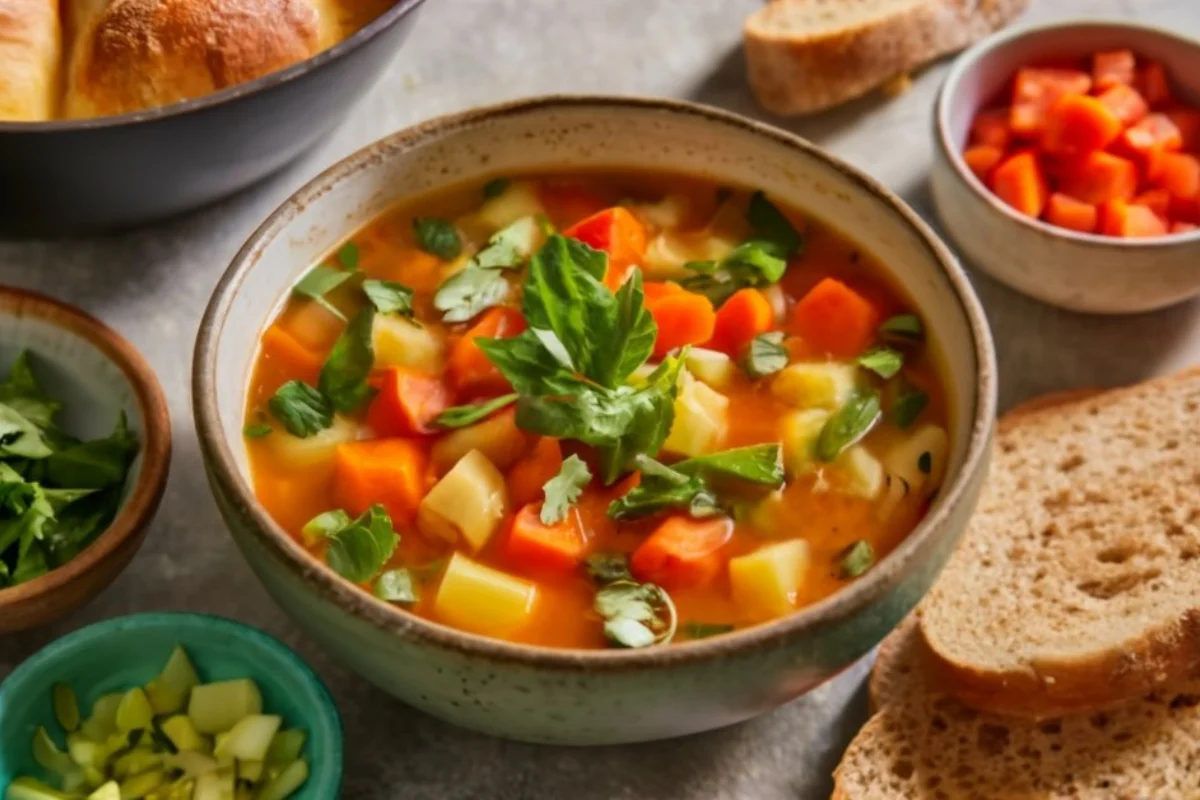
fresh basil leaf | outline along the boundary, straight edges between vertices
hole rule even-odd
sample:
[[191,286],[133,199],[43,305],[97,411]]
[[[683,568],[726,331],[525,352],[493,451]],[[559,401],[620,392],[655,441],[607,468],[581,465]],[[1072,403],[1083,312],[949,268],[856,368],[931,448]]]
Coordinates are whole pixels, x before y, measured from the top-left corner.
[[558,474],[547,482],[543,488],[545,499],[540,512],[541,523],[548,526],[554,525],[565,519],[571,505],[576,503],[583,490],[591,480],[592,476],[587,464],[575,453],[564,460]]
[[529,216],[517,220],[495,233],[488,241],[487,245],[471,259],[470,266],[495,269],[510,269],[518,266],[533,253],[542,234],[541,228],[536,216]]
[[452,407],[445,410],[435,418],[435,424],[444,428],[459,428],[472,425],[490,416],[497,411],[515,402],[519,398],[517,394],[513,393],[500,396],[481,403]]
[[42,459],[51,455],[53,451],[44,438],[38,426],[9,405],[0,403],[0,457],[11,457],[31,459]]
[[918,315],[909,313],[892,316],[883,322],[879,329],[880,336],[886,341],[891,341],[899,343],[910,343],[922,341],[924,334],[923,325]]
[[336,259],[346,270],[353,271],[358,270],[360,261],[360,248],[354,241],[348,241],[339,248],[336,254]]
[[326,295],[347,281],[354,277],[354,273],[324,265],[320,265],[310,270],[292,289],[294,294],[308,299],[316,303],[334,315],[339,319],[345,321],[345,315],[327,300]]
[[394,553],[400,537],[394,530],[390,519],[382,506],[376,504],[370,510],[348,525],[327,534],[326,562],[336,572],[353,583],[364,583],[374,578]]
[[137,437],[129,430],[126,417],[123,411],[119,416],[114,432],[107,437],[82,443],[50,455],[46,461],[45,478],[50,485],[80,489],[100,489],[123,484],[128,470],[138,451]]
[[452,261],[460,256],[462,249],[462,243],[461,238],[457,230],[451,222],[438,218],[417,218],[412,221],[417,245],[421,250],[436,256],[444,261]]
[[628,581],[616,581],[600,589],[596,594],[593,606],[595,611],[604,619],[604,634],[613,644],[624,647],[637,648],[668,642],[674,634],[677,622],[675,608],[668,595],[659,587],[653,584],[639,584]]
[[785,480],[781,446],[777,444],[760,444],[740,447],[692,458],[673,465],[675,471],[684,475],[716,474],[774,487],[781,486]]
[[858,540],[845,550],[844,550],[839,559],[838,576],[844,579],[856,578],[866,573],[875,562],[875,553],[870,543],[865,540]]
[[863,438],[877,423],[881,415],[879,393],[874,390],[857,390],[851,397],[825,424],[818,438],[816,446],[816,455],[821,461],[831,462],[842,452]]
[[282,385],[268,401],[268,408],[272,415],[281,422],[289,433],[300,438],[306,438],[330,427],[333,421],[333,409],[327,399],[317,390],[302,381],[292,380]]
[[860,366],[873,372],[883,378],[888,379],[898,374],[903,365],[903,356],[900,352],[889,347],[878,347],[867,351],[858,357],[857,362]]
[[763,287],[778,282],[786,270],[788,263],[779,255],[782,251],[771,243],[759,240],[751,240],[738,246],[718,264],[711,262],[689,262],[688,266],[700,272],[679,281],[680,285],[690,290],[708,297],[715,307],[719,307],[735,293],[744,288]]
[[783,258],[791,258],[800,252],[803,242],[802,237],[789,220],[766,196],[762,191],[756,191],[751,195],[747,210],[747,217],[756,238],[773,243],[780,251]]
[[335,410],[345,413],[352,412],[370,398],[374,391],[366,382],[374,363],[372,336],[374,313],[373,307],[366,307],[358,312],[335,342],[320,374],[319,391],[328,399]]
[[31,366],[31,357],[28,351],[22,351],[14,362],[7,378],[0,386],[0,403],[7,405],[30,422],[43,429],[50,427],[62,404],[46,395],[33,373]]
[[602,340],[599,356],[593,364],[593,379],[610,387],[623,384],[651,355],[657,334],[657,326],[652,316],[645,307],[644,290],[641,271],[635,269],[616,292],[616,318],[607,329],[600,332],[603,336],[611,337]]
[[348,513],[340,509],[323,512],[315,517],[303,526],[301,533],[305,542],[310,545],[315,544],[351,524],[352,520]]
[[256,439],[263,438],[270,435],[274,429],[268,424],[261,421],[256,423],[251,423],[245,426],[243,432],[244,437],[250,439]]
[[592,580],[601,585],[618,581],[633,581],[629,566],[628,556],[620,553],[595,553],[585,558],[585,569]]
[[789,357],[789,352],[782,344],[784,336],[783,331],[772,331],[755,336],[748,348],[743,363],[743,370],[752,378],[761,378],[778,372],[788,365]]
[[500,339],[479,337],[474,341],[477,345],[523,398],[543,395],[568,396],[589,386],[564,369],[558,358],[546,348],[543,340],[530,328],[515,337]]
[[490,180],[485,183],[482,188],[482,194],[485,199],[492,199],[503,194],[511,184],[511,180],[506,178],[498,177]]
[[617,520],[637,519],[670,510],[683,509],[691,516],[699,518],[721,514],[722,510],[715,495],[708,489],[704,481],[698,476],[682,476],[683,484],[659,477],[647,477],[644,472],[642,481],[623,496],[611,502],[606,512],[610,518]]
[[905,429],[912,425],[929,403],[928,395],[924,391],[910,386],[903,389],[897,394],[892,403],[890,411],[891,420],[899,429]]
[[486,309],[503,304],[510,291],[508,283],[500,272],[490,269],[467,267],[457,272],[441,284],[434,296],[434,307],[443,312],[443,321],[450,323],[463,322],[471,319]]
[[362,282],[363,290],[369,300],[378,312],[382,314],[396,314],[407,317],[413,317],[413,300],[414,294],[412,289],[398,282],[370,279]]
[[411,573],[407,569],[399,568],[386,571],[379,575],[373,586],[373,592],[380,600],[408,605],[412,605],[418,602],[419,596]]
[[730,624],[723,624],[692,622],[683,624],[682,629],[685,635],[691,639],[701,639],[723,634],[730,632],[734,630],[734,626]]

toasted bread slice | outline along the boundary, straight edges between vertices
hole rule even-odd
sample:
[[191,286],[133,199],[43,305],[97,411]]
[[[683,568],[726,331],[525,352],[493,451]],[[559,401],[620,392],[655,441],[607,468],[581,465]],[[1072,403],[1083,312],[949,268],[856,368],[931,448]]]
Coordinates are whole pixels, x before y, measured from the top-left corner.
[[1093,396],[1016,409],[1001,421],[989,484],[964,541],[921,607],[921,627],[946,691],[971,707],[1001,714],[1037,718],[1107,707],[1190,675],[1200,666],[1200,368],[1179,375]]
[[966,46],[1008,23],[1026,8],[1030,0],[775,0],[750,15],[743,28],[750,86],[761,105],[775,114],[788,115],[811,113],[851,100],[921,65]]
[[973,711],[941,692],[924,662],[927,656],[919,625],[911,617],[883,642],[871,681],[882,707],[852,741],[835,773],[834,800],[943,800],[947,798],[993,798],[1041,800],[1150,797],[1160,799],[1194,797],[1200,761],[1200,680],[1181,683],[1171,690],[1161,690],[1112,711],[1036,722],[1000,717]]

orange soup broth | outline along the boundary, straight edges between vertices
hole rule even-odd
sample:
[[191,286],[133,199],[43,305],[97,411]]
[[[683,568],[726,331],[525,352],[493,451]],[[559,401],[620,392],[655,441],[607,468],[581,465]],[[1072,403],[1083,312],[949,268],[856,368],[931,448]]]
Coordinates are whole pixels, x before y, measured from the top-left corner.
[[[790,521],[777,539],[801,537],[809,543],[812,565],[796,602],[797,609],[828,596],[848,583],[834,569],[839,554],[857,540],[867,539],[880,559],[896,547],[922,518],[926,508],[905,504],[885,521],[879,519],[876,502],[831,491],[813,491],[819,476],[792,481],[783,492],[784,518]],[[469,324],[443,325],[432,308],[432,295],[444,277],[441,261],[417,249],[411,224],[414,216],[456,218],[479,207],[479,186],[442,191],[397,205],[352,237],[360,252],[359,268],[369,277],[398,281],[414,289],[417,319],[454,341]],[[668,174],[575,173],[570,177],[555,175],[537,177],[549,218],[559,229],[626,198],[656,200],[669,193],[688,195],[691,202],[686,226],[702,227],[718,207],[717,191],[710,182]],[[557,647],[604,648],[601,618],[591,609],[596,586],[581,570],[571,574],[531,572],[505,558],[503,531],[474,557],[481,562],[537,581],[538,593],[533,621],[511,639],[525,643]],[[824,277],[835,276],[874,301],[885,316],[913,309],[872,256],[856,248],[847,238],[793,209],[782,208],[805,238],[804,248],[781,281],[791,303]],[[331,488],[332,464],[303,468],[284,462],[273,450],[268,439],[246,440],[256,495],[273,518],[298,540],[305,522],[334,507]],[[258,421],[269,397],[285,382],[298,377],[313,382],[341,327],[310,323],[310,317],[330,314],[303,300],[290,300],[267,333],[289,336],[320,356],[303,364],[278,348],[261,349],[248,394],[248,422]],[[767,380],[755,384],[741,374],[728,392],[730,430],[723,447],[778,442],[780,418],[789,409],[770,395]],[[617,524],[606,516],[608,503],[629,488],[623,482],[606,489],[593,482],[573,513],[579,513],[590,536],[589,552],[632,552],[660,520],[650,519]],[[426,539],[414,528],[397,528],[402,540],[392,563],[412,568],[420,580],[420,600],[411,610],[433,620],[438,568],[454,550],[447,543]],[[733,602],[725,573],[713,585],[671,592],[681,626],[691,622],[745,626],[762,620],[748,619]],[[946,425],[947,409],[930,343],[914,358],[906,360],[906,376],[930,396],[923,418]],[[726,549],[730,558],[750,551],[772,540],[739,522]],[[345,286],[328,298],[346,313],[362,305]],[[876,429],[866,441],[877,452],[896,432]]]

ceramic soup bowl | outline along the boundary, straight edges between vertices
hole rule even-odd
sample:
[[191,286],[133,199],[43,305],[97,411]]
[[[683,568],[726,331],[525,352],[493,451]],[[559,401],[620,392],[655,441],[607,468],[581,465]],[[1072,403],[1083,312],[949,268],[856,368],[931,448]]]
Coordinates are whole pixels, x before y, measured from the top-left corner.
[[[979,305],[955,259],[909,208],[878,184],[804,140],[726,113],[682,102],[592,97],[547,97],[441,118],[390,136],[332,167],[289,200],[251,237],[217,287],[201,327],[194,364],[194,410],[212,488],[236,542],[270,592],[319,641],[367,679],[413,706],[464,727],[526,741],[580,744],[617,743],[678,736],[746,720],[808,691],[864,655],[911,610],[936,577],[967,523],[983,481],[995,408],[996,376],[992,343]],[[259,335],[287,296],[288,289],[320,256],[401,198],[451,184],[500,175],[608,167],[680,170],[723,184],[755,187],[822,220],[877,256],[924,315],[944,367],[953,426],[949,477],[927,517],[903,544],[860,580],[831,597],[774,622],[713,639],[644,650],[563,650],[516,644],[463,633],[380,602],[334,574],[273,522],[253,495],[242,437],[247,387]]]

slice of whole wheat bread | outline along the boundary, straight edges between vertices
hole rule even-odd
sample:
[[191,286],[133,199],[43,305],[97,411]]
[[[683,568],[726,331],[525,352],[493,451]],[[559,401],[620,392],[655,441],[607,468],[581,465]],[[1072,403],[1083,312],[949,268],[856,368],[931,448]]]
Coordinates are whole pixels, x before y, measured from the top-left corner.
[[916,619],[908,618],[882,644],[872,676],[872,688],[882,708],[853,739],[835,773],[834,800],[1018,800],[1149,798],[1160,800],[1196,798],[1200,772],[1200,679],[1179,683],[1109,711],[1035,722],[995,716],[969,709],[941,691],[927,664],[928,654]]
[[774,0],[751,14],[743,26],[749,83],[759,102],[770,111],[783,115],[810,113],[853,99],[916,67],[964,47],[1008,23],[1026,8],[1030,0]]
[[1194,673],[1200,664],[1200,368],[1178,375],[1114,391],[1015,409],[1000,422],[988,485],[964,541],[921,606],[921,627],[945,690],[971,707],[1003,714],[1036,718],[1110,706]]

